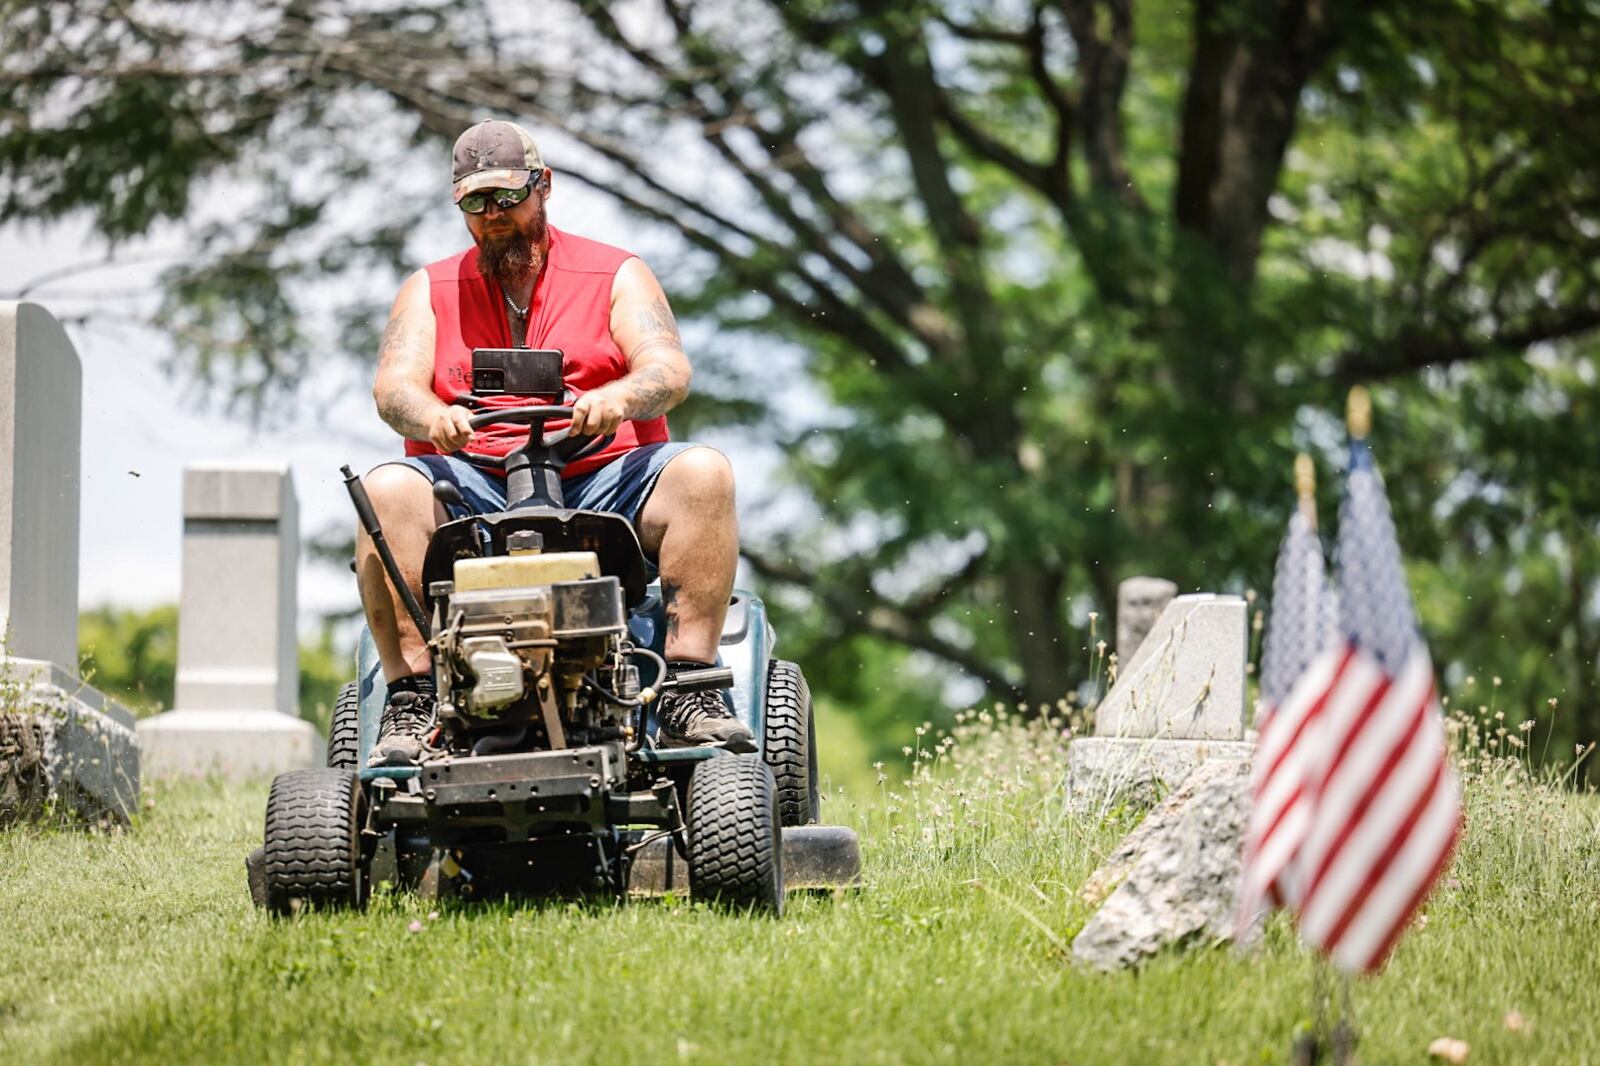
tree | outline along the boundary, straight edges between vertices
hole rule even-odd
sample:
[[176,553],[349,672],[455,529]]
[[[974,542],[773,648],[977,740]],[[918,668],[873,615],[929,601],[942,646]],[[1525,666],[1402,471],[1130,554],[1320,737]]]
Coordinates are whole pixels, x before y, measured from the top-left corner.
[[169,604],[143,611],[106,605],[79,613],[80,672],[87,682],[141,714],[153,714],[168,709],[173,705],[177,652],[177,607]]
[[[1600,21],[1578,0],[1430,0],[1394,7],[1343,0],[1204,0],[1135,6],[1130,0],[594,2],[511,11],[473,3],[279,3],[12,7],[0,75],[0,218],[87,212],[114,239],[181,218],[203,253],[167,276],[162,317],[199,369],[261,396],[292,383],[309,347],[307,288],[405,263],[408,233],[438,206],[444,146],[471,120],[504,113],[551,133],[558,178],[600,188],[647,225],[677,236],[684,252],[665,269],[681,313],[718,329],[699,359],[713,414],[781,434],[787,481],[810,501],[807,519],[746,548],[822,690],[849,702],[870,694],[912,715],[937,704],[937,679],[950,669],[1041,706],[1083,681],[1088,612],[1109,612],[1118,578],[1145,569],[1206,589],[1263,583],[1288,505],[1290,455],[1305,446],[1335,464],[1339,396],[1354,381],[1377,385],[1380,437],[1437,656],[1453,673],[1503,664],[1525,706],[1548,693],[1579,696],[1582,736],[1598,733],[1594,548],[1600,493],[1587,469],[1530,463],[1532,454],[1594,448],[1595,355],[1600,102],[1589,74],[1600,54]],[[350,352],[369,358],[373,309],[356,286],[337,323]],[[1503,592],[1508,567],[1557,600],[1540,623]],[[347,211],[352,190],[382,190],[382,219],[364,228]],[[205,208],[208,182],[240,183],[221,215]],[[1552,659],[1516,665],[1526,641],[1555,637]],[[800,378],[772,389],[781,356]],[[1500,628],[1509,646],[1485,647],[1475,636]],[[1473,588],[1471,610],[1446,594]]]
[[[166,604],[143,610],[106,605],[79,613],[80,672],[87,682],[144,716],[170,709],[174,701],[177,658],[178,611],[176,605]],[[299,652],[299,712],[326,734],[332,708],[340,688],[354,677],[354,655],[348,647],[341,647],[330,627],[325,627],[315,641],[302,642]]]

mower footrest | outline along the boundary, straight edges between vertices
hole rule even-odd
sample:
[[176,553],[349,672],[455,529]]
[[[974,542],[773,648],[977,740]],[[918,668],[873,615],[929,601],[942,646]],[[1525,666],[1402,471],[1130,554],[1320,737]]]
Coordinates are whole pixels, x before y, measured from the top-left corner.
[[[786,890],[829,890],[859,885],[861,864],[859,840],[854,830],[839,826],[807,825],[784,828],[782,832],[782,860]],[[634,895],[654,895],[672,891],[685,894],[688,890],[688,865],[667,837],[660,837],[643,846],[634,856],[629,877],[629,892]]]

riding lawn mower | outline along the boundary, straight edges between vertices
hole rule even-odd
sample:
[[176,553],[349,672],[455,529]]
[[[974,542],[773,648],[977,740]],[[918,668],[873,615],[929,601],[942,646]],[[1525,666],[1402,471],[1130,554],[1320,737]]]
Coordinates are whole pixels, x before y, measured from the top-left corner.
[[[771,656],[776,638],[759,597],[735,589],[720,639],[719,665],[669,676],[663,658],[666,614],[631,522],[618,514],[565,508],[560,474],[567,464],[603,449],[611,437],[575,438],[545,425],[571,419],[570,405],[544,403],[482,410],[471,423],[527,425],[527,442],[504,458],[508,503],[502,512],[458,517],[435,530],[424,559],[421,603],[402,578],[358,477],[343,469],[352,500],[389,576],[433,654],[438,726],[418,764],[367,766],[387,692],[370,633],[362,632],[355,679],[340,693],[330,727],[326,767],[289,771],[273,780],[266,810],[264,844],[246,859],[254,901],[279,915],[311,908],[360,908],[383,882],[432,899],[599,893],[619,898],[672,891],[738,908],[781,913],[786,889],[830,889],[856,882],[860,869],[859,842],[850,829],[820,825],[815,736],[808,686],[798,665]],[[720,690],[755,738],[755,753],[736,753],[717,746],[658,747],[654,698],[671,687]],[[560,351],[484,349],[473,352],[473,404],[490,395],[562,399]],[[468,511],[457,485],[439,480],[433,494],[453,514]]]

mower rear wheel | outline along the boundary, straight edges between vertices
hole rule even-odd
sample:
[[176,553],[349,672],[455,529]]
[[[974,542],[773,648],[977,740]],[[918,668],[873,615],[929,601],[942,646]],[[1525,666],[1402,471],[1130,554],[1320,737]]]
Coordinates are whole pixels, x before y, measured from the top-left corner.
[[763,755],[774,776],[782,825],[787,827],[815,822],[820,815],[813,707],[809,687],[798,665],[789,661],[774,659],[769,666],[765,697]]
[[366,903],[367,871],[359,834],[365,800],[355,773],[331,768],[309,768],[282,773],[273,780],[266,810],[263,873],[265,901],[269,911],[289,915],[303,909],[361,908]]
[[326,764],[330,768],[346,770],[358,770],[359,753],[360,697],[359,680],[353,680],[342,687],[334,706],[329,728]]
[[714,757],[697,764],[690,779],[687,818],[689,883],[693,898],[715,900],[730,907],[782,913],[784,894],[780,818],[772,773],[758,754],[739,754]]

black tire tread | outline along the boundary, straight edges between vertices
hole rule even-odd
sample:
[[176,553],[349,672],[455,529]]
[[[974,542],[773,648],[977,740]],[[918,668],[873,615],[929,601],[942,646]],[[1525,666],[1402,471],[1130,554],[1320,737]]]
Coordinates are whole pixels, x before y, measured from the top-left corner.
[[774,776],[781,821],[784,826],[804,825],[815,820],[819,812],[813,810],[811,772],[811,723],[812,701],[809,687],[798,665],[789,661],[774,659],[769,666],[766,689],[763,755]]
[[688,859],[691,896],[715,900],[729,906],[769,911],[781,915],[784,897],[780,828],[772,773],[763,760],[753,754],[714,757],[696,765],[691,778],[688,808]]
[[334,706],[329,728],[326,763],[329,768],[349,770],[358,770],[359,753],[360,695],[359,680],[352,680],[342,687]]
[[272,783],[265,817],[264,876],[268,908],[280,914],[291,913],[298,905],[314,908],[359,906],[364,902],[359,833],[360,790],[355,773],[331,768],[308,768],[279,774]]

